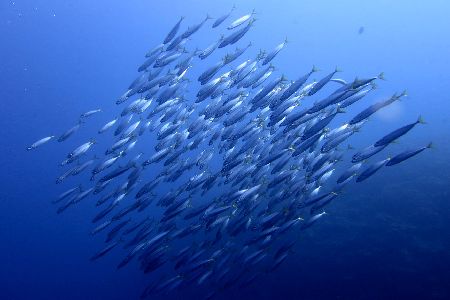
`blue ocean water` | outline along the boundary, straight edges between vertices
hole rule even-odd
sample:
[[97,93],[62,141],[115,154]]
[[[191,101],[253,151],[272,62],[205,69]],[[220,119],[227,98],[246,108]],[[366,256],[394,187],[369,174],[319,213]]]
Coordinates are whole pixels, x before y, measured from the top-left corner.
[[[362,184],[352,185],[340,199],[327,208],[328,215],[301,236],[287,262],[273,273],[260,277],[248,288],[220,291],[217,299],[389,299],[448,299],[450,295],[450,188],[449,131],[450,111],[448,91],[450,63],[450,22],[448,18],[450,3],[436,0],[425,4],[421,1],[255,1],[148,1],[143,0],[117,1],[37,1],[1,1],[0,6],[0,75],[1,147],[0,232],[2,265],[0,269],[0,299],[137,299],[146,285],[159,275],[144,275],[135,263],[117,272],[115,266],[124,254],[115,252],[95,262],[88,261],[91,255],[103,245],[103,240],[90,236],[95,208],[88,200],[58,216],[51,202],[65,188],[55,185],[54,180],[61,172],[58,164],[68,152],[91,137],[89,130],[82,130],[64,144],[52,143],[32,152],[24,151],[29,144],[46,135],[58,135],[74,124],[80,114],[90,109],[103,108],[105,113],[89,120],[88,127],[98,128],[120,111],[112,104],[133,79],[146,51],[159,43],[180,16],[186,16],[186,24],[196,23],[209,14],[216,17],[229,11],[234,3],[237,7],[233,18],[256,9],[258,21],[240,45],[253,41],[254,45],[246,56],[255,55],[260,49],[271,49],[287,38],[290,42],[274,62],[278,70],[290,78],[303,74],[314,64],[322,70],[320,77],[339,66],[343,71],[340,75],[349,82],[356,76],[368,77],[383,71],[387,75],[375,93],[348,111],[352,115],[372,103],[407,88],[409,96],[373,116],[360,135],[350,142],[358,150],[399,126],[414,121],[421,114],[428,124],[418,127],[378,157],[382,158],[433,141],[435,147],[398,166],[384,169]],[[218,37],[219,33],[206,26],[195,35],[195,42],[202,48]],[[208,292],[197,288],[158,297],[162,299],[196,299]]]

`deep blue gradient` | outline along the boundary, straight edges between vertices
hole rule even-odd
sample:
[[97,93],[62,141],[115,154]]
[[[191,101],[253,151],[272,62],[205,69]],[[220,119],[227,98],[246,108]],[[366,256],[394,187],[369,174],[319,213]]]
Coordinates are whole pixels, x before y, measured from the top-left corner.
[[[33,152],[25,151],[26,146],[40,138],[52,134],[58,135],[74,124],[81,112],[101,107],[105,112],[89,120],[86,127],[99,128],[120,111],[113,103],[133,79],[146,51],[159,43],[181,15],[186,17],[185,25],[196,23],[208,14],[216,17],[229,11],[234,2],[237,7],[234,18],[256,9],[258,21],[239,45],[243,46],[251,40],[255,44],[245,56],[251,57],[260,49],[271,49],[287,37],[290,43],[274,60],[278,71],[293,79],[316,65],[323,71],[318,76],[322,76],[338,66],[343,70],[342,77],[351,81],[355,76],[370,77],[384,70],[387,80],[379,83],[379,91],[349,110],[347,117],[352,116],[367,105],[406,88],[410,96],[376,114],[351,143],[354,148],[364,147],[399,126],[412,122],[421,114],[428,124],[421,125],[377,157],[381,158],[433,141],[435,148],[395,167],[385,168],[362,184],[353,185],[327,209],[328,215],[302,235],[293,255],[273,274],[260,278],[251,286],[243,290],[223,291],[218,299],[450,299],[450,98],[449,93],[450,73],[450,2],[442,0],[427,1],[294,1],[192,1],[188,0],[166,1],[134,0],[123,1],[89,0],[67,1],[48,0],[0,1],[0,126],[1,130],[0,231],[0,299],[137,299],[146,284],[154,278],[140,273],[136,262],[117,272],[115,266],[123,253],[115,253],[91,264],[89,258],[104,242],[89,235],[95,208],[92,202],[86,201],[58,216],[51,202],[65,188],[54,184],[56,176],[61,173],[58,164],[69,151],[91,137],[89,130],[82,130],[64,144],[51,143]],[[213,31],[209,24],[193,37],[192,44],[203,48],[218,38],[220,30]],[[197,299],[197,294],[189,292],[169,295],[177,299]],[[231,49],[227,48],[213,57],[218,58]],[[357,34],[362,25],[365,33]]]

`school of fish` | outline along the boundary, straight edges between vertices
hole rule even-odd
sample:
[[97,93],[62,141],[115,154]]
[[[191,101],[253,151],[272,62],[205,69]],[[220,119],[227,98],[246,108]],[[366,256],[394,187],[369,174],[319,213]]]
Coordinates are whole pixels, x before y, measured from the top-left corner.
[[[329,128],[334,119],[346,116],[345,109],[375,91],[375,82],[383,79],[383,74],[350,82],[335,78],[338,68],[316,82],[309,79],[318,71],[314,66],[291,80],[278,74],[272,62],[287,45],[287,39],[270,51],[260,51],[256,57],[242,58],[252,45],[248,41],[239,48],[230,47],[242,40],[255,24],[254,11],[232,21],[235,8],[217,19],[206,18],[182,31],[184,17],[180,18],[159,45],[147,52],[136,78],[114,103],[123,107],[122,113],[92,133],[96,135],[112,134],[116,142],[102,148],[105,157],[97,158],[90,155],[91,149],[100,147],[93,137],[62,158],[60,164],[66,169],[55,181],[60,184],[79,174],[90,172],[91,181],[74,184],[53,201],[59,214],[87,199],[97,206],[98,212],[92,219],[93,227],[91,235],[104,235],[106,246],[93,254],[91,260],[96,260],[113,251],[124,251],[123,260],[117,262],[118,270],[137,260],[143,273],[160,272],[157,280],[152,280],[142,293],[143,298],[166,294],[190,286],[208,286],[206,299],[213,298],[220,290],[245,287],[263,274],[275,271],[289,256],[301,233],[326,215],[325,208],[340,197],[342,190],[353,182],[362,182],[383,168],[398,164],[431,147],[430,143],[375,162],[371,158],[423,122],[421,118],[383,135],[365,148],[355,151],[350,162],[343,162],[344,154],[353,150],[342,145],[358,132],[373,114],[406,96],[406,92],[397,93],[386,99],[371,105],[338,127]],[[95,109],[82,114],[77,124],[60,135],[42,138],[26,149],[33,150],[50,141],[64,142],[71,137],[102,109]],[[224,27],[224,34],[218,34],[204,50],[188,49],[197,30]],[[190,70],[224,47],[230,50],[219,61],[206,64],[198,78],[189,78]],[[139,151],[136,145],[141,140],[150,140],[155,147]],[[337,164],[348,164],[345,171],[336,174]],[[321,92],[325,86],[334,88],[328,96]]]

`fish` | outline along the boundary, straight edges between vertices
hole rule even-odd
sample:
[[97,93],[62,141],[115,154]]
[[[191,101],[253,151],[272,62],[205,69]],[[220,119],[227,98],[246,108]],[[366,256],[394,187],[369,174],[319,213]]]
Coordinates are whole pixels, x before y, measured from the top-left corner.
[[114,132],[114,136],[121,134],[126,127],[131,121],[133,117],[133,115],[131,115],[127,118],[122,118],[121,122],[118,125],[115,131]]
[[374,146],[377,147],[383,146],[388,144],[391,143],[407,133],[418,124],[425,124],[425,123],[421,117],[419,116],[418,120],[415,122],[404,126],[398,129],[397,129],[390,133],[385,136],[374,143]]
[[80,119],[87,118],[95,114],[102,112],[102,110],[100,109],[94,109],[96,110],[91,110],[81,114],[80,117]]
[[318,132],[322,130],[335,118],[337,114],[342,113],[344,112],[338,107],[335,112],[329,114],[329,115],[322,119],[318,120],[318,122],[306,130],[303,134],[301,139],[302,141],[306,140],[317,133]]
[[337,183],[340,184],[346,181],[350,178],[357,175],[357,172],[361,167],[363,163],[361,162],[354,164],[344,172],[341,174],[337,180]]
[[[183,52],[176,52],[172,54],[171,55],[156,59],[155,63],[153,64],[153,68],[160,68],[166,66],[171,63],[175,61],[183,55]],[[142,92],[142,89],[141,90]]]
[[45,137],[35,142],[30,146],[29,146],[26,148],[29,152],[29,150],[33,150],[39,147],[53,139],[56,136],[47,136],[49,137]]
[[364,110],[362,111],[349,121],[350,126],[351,125],[362,122],[364,120],[368,118],[379,110],[387,106],[403,97],[407,95],[407,94],[406,90],[399,95],[395,94],[388,99],[380,102],[378,102],[368,107]]
[[108,232],[107,237],[105,241],[107,243],[111,241],[116,237],[120,230],[128,224],[131,220],[131,218],[130,218],[126,220],[121,222],[114,227]]
[[179,20],[169,32],[165,38],[163,42],[163,44],[167,44],[168,43],[174,38],[178,31],[181,25],[181,23],[184,19],[183,15]]
[[97,165],[92,171],[92,176],[94,176],[90,179],[93,180],[95,175],[105,170],[113,165],[123,154],[123,152],[120,152],[119,154],[105,160]]
[[[384,72],[381,72],[381,73],[374,77],[362,79],[359,79],[357,76],[354,81],[350,84],[353,89],[357,89],[361,87],[367,86],[369,84],[373,84],[373,81],[377,79],[384,80],[385,80]],[[407,91],[403,92],[406,93],[406,92]]]
[[77,196],[77,197],[74,198],[72,203],[74,204],[79,202],[87,197],[93,192],[94,188],[92,187],[90,188],[80,192]]
[[241,17],[232,22],[227,28],[229,30],[231,30],[243,24],[252,17],[256,12],[254,8],[252,11],[252,12]]
[[58,203],[63,200],[71,196],[80,191],[81,191],[81,186],[77,186],[72,188],[71,188],[60,194],[57,199],[53,200],[52,202],[53,204]]
[[316,223],[318,219],[319,219],[325,215],[326,215],[326,212],[324,212],[314,215],[307,220],[303,225],[302,223],[301,229],[306,229],[310,227],[315,223]]
[[195,33],[203,26],[205,22],[211,19],[212,19],[208,14],[205,19],[201,22],[200,23],[193,26],[189,26],[189,28],[182,34],[182,38],[188,38]]
[[66,178],[72,175],[75,170],[75,167],[74,169],[70,169],[65,172],[56,179],[56,184],[62,183]]
[[285,90],[281,96],[280,101],[283,101],[289,98],[290,97],[302,87],[311,75],[313,73],[318,71],[318,70],[314,65],[310,72],[300,77],[296,80]]
[[108,220],[103,223],[99,225],[91,231],[91,235],[94,235],[102,231],[110,225],[111,225],[113,221],[112,220]]
[[213,65],[205,71],[198,77],[198,81],[203,85],[207,83],[224,65],[224,61],[222,60]]
[[111,251],[118,245],[120,241],[116,241],[108,245],[104,248],[102,249],[98,252],[93,255],[90,259],[92,261],[94,261],[102,257]]
[[72,177],[73,176],[77,175],[81,173],[88,168],[95,162],[95,158],[90,160],[89,160],[75,167],[75,168],[71,173]]
[[288,42],[288,41],[286,38],[285,41],[276,47],[275,48],[273,51],[268,54],[267,55],[264,59],[262,63],[263,66],[267,64],[272,61],[279,52],[285,47]]
[[101,134],[105,132],[116,124],[118,120],[118,118],[116,118],[106,123],[103,127],[99,129],[98,133]]
[[66,140],[71,136],[78,131],[81,126],[82,122],[79,122],[79,123],[69,129],[60,136],[57,140],[58,142],[62,142]]
[[225,55],[225,56],[223,59],[224,65],[230,64],[246,52],[246,50],[252,46],[252,44],[250,41],[245,47],[241,48],[236,48],[234,52],[230,54],[230,53]]
[[212,28],[215,28],[221,25],[232,13],[235,9],[236,8],[234,4],[233,6],[229,12],[228,14],[223,15],[215,20],[213,24],[212,23]]
[[342,143],[348,139],[348,138],[354,134],[354,131],[348,131],[336,137],[325,142],[321,149],[321,152],[324,153],[331,151],[331,150],[336,148]]
[[106,150],[105,155],[113,154],[114,153],[130,142],[131,142],[134,140],[134,136],[127,136],[129,137],[122,138],[113,144],[110,148]]
[[220,39],[214,43],[209,46],[198,55],[200,59],[204,60],[205,59],[213,53],[217,48],[222,41],[223,41],[224,37],[223,34]]
[[257,20],[255,19],[251,19],[246,26],[234,32],[228,36],[227,36],[219,43],[218,48],[222,48],[229,45],[232,45],[239,41],[250,29],[253,25],[253,23]]
[[309,97],[313,95],[323,88],[332,78],[337,72],[341,72],[341,70],[340,69],[336,67],[335,70],[320,80],[314,85],[308,93]]
[[376,85],[372,85],[372,86],[370,89],[362,90],[351,96],[346,99],[340,103],[340,106],[341,108],[345,108],[355,103],[360,100],[364,97],[370,92],[376,89]]
[[164,44],[161,43],[150,50],[145,54],[145,57],[149,57],[158,53],[162,52],[164,48]]
[[417,149],[412,150],[408,150],[396,155],[390,159],[389,160],[386,164],[386,166],[392,166],[400,163],[418,154],[427,149],[429,149],[433,147],[433,144],[430,142],[429,144],[423,147],[421,147]]
[[313,214],[319,210],[321,210],[330,203],[339,195],[337,192],[334,191],[329,193],[325,197],[316,202],[311,208],[310,212]]
[[254,89],[258,87],[266,81],[274,71],[276,69],[272,66],[268,66],[270,67],[264,73],[256,82],[251,85],[252,89]]
[[115,170],[104,176],[100,179],[99,178],[99,182],[105,182],[115,178],[123,174],[132,168],[136,167],[134,162],[130,162],[125,166],[116,168]]
[[390,159],[391,158],[387,158],[385,159],[374,163],[366,168],[360,173],[356,179],[356,182],[361,182],[372,176],[374,174],[380,169],[387,164],[387,163]]
[[137,121],[131,125],[122,133],[121,138],[124,138],[131,137],[136,130],[139,126],[141,124],[141,120],[140,120],[138,121]]
[[386,148],[389,145],[387,144],[380,146],[377,147],[373,145],[371,145],[358,152],[352,156],[352,162],[355,163],[363,161],[367,159]]
[[72,160],[77,158],[86,153],[96,142],[95,140],[91,139],[91,140],[81,145],[75,149],[67,155],[67,158]]

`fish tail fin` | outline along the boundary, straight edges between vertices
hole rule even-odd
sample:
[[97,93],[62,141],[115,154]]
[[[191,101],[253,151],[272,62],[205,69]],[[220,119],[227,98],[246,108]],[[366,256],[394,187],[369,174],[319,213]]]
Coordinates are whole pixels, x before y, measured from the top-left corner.
[[423,116],[419,116],[417,122],[417,123],[422,124],[427,124],[426,121],[421,117]]
[[320,70],[321,69],[317,68],[314,64],[311,71],[311,73],[319,72]]
[[257,14],[256,10],[254,9],[253,8],[251,15]]
[[209,20],[214,18],[210,16],[209,13],[208,13],[205,20]]
[[350,150],[354,150],[355,149],[352,145],[348,144],[347,149]]
[[232,11],[234,11],[236,9],[236,5],[234,3],[231,10]]
[[385,77],[385,76],[384,72],[380,72],[382,73],[378,74],[377,78],[384,81],[386,80]]
[[287,36],[284,41],[284,44],[288,44],[289,42]]
[[433,149],[436,147],[434,145],[431,141],[426,147],[426,148]]
[[346,111],[344,109],[339,106],[338,107],[336,112],[339,113],[345,113]]
[[408,96],[408,94],[407,90],[405,90],[397,97],[399,98]]
[[371,90],[375,90],[379,87],[373,82],[369,85],[371,85]]
[[202,53],[202,50],[197,47],[196,48],[194,52],[193,51],[194,55],[198,55]]
[[355,89],[353,88],[357,85],[356,84],[359,80],[358,76],[357,75],[351,84],[351,89]]
[[336,73],[337,72],[342,72],[342,68],[341,70],[337,65],[334,72]]

